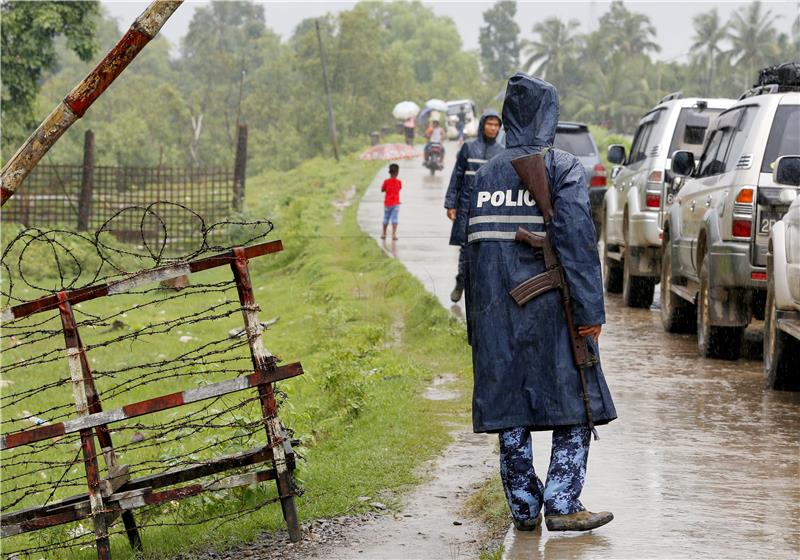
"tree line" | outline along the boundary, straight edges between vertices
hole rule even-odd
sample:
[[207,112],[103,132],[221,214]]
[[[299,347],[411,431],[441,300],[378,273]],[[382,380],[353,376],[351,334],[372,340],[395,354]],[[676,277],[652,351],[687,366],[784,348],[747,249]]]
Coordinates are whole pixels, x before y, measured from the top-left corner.
[[777,32],[775,25],[777,17],[758,1],[754,1],[731,14],[727,21],[721,17],[717,7],[693,17],[693,41],[678,58],[687,58],[687,62],[657,61],[652,57],[662,49],[656,41],[656,28],[647,16],[628,9],[621,0],[615,0],[599,19],[597,29],[588,33],[578,33],[579,21],[551,18],[532,24],[532,38],[521,38],[514,18],[517,3],[507,0],[496,3],[484,16],[486,23],[480,35],[483,66],[487,71],[487,78],[497,79],[519,68],[546,79],[557,86],[561,98],[562,118],[591,122],[619,132],[631,132],[640,116],[666,94],[680,90],[687,96],[737,97],[756,82],[758,70],[767,66],[798,59],[800,55],[800,13],[795,17],[789,34]]
[[[516,2],[503,0],[484,11],[478,50],[466,52],[454,22],[418,2],[362,2],[350,9],[318,18],[327,61],[337,127],[345,152],[362,147],[371,131],[394,124],[390,111],[399,100],[473,98],[478,106],[501,108],[504,80],[519,68],[551,80],[561,92],[562,118],[597,123],[613,131],[630,132],[639,116],[667,92],[682,90],[685,94],[736,96],[752,82],[759,67],[797,58],[800,19],[795,20],[791,36],[775,31],[775,17],[756,0],[723,22],[716,8],[693,19],[695,35],[688,62],[656,61],[651,57],[660,51],[652,21],[616,0],[600,18],[595,32],[579,33],[577,21],[552,18],[534,23],[530,37],[523,37],[515,20]],[[176,53],[164,38],[156,38],[92,108],[58,143],[45,161],[80,163],[84,129],[95,130],[97,162],[108,165],[232,165],[238,123],[249,125],[249,171],[291,168],[307,158],[330,151],[318,40],[314,19],[303,20],[288,37],[281,37],[269,27],[269,4],[216,1],[197,8]],[[96,2],[2,2],[2,158],[7,159],[35,126],[119,38],[122,31]]]

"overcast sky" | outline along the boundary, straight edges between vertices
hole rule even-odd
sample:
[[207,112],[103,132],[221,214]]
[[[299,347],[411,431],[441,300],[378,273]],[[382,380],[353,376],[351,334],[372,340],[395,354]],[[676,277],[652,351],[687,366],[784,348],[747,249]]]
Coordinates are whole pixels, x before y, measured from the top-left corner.
[[[632,1],[624,2],[628,9],[646,14],[657,29],[657,40],[663,48],[658,59],[683,61],[691,44],[693,15],[717,7],[724,21],[733,12],[750,2],[708,2],[683,0],[679,2],[651,1]],[[608,1],[578,1],[563,0],[558,2],[519,1],[516,19],[523,37],[532,38],[532,27],[536,22],[551,16],[579,20],[584,31],[596,28],[598,18],[608,10]],[[264,2],[267,25],[283,37],[287,38],[302,19],[351,8],[356,2],[317,1],[313,2],[269,2]],[[456,23],[466,49],[478,48],[479,29],[483,22],[482,12],[491,6],[493,2],[438,1],[423,3],[431,7],[437,14],[449,16]],[[176,46],[186,31],[196,7],[208,4],[208,0],[186,0],[160,31]],[[112,0],[102,0],[102,4],[119,21],[121,30],[127,28],[149,3]],[[761,3],[776,16],[775,25],[781,31],[788,32],[799,8],[798,0],[763,2]]]

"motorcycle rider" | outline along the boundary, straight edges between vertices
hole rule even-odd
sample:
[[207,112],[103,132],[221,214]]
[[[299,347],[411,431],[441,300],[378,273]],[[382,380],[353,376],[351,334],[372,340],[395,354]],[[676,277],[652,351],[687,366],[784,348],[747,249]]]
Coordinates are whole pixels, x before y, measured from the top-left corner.
[[482,114],[478,127],[477,139],[464,143],[459,151],[456,162],[445,197],[444,204],[449,219],[453,222],[449,244],[460,247],[456,283],[450,295],[451,301],[457,302],[461,299],[464,288],[466,259],[466,221],[469,199],[475,175],[481,166],[504,148],[503,141],[498,139],[502,124],[500,115],[492,109],[488,109]]
[[439,124],[438,113],[431,116],[432,119],[431,126],[426,130],[425,135],[428,140],[424,149],[424,164],[427,164],[430,154],[431,148],[433,144],[438,144],[441,146],[442,154],[442,161],[444,157],[444,150],[443,143],[446,137],[446,134],[444,130]]

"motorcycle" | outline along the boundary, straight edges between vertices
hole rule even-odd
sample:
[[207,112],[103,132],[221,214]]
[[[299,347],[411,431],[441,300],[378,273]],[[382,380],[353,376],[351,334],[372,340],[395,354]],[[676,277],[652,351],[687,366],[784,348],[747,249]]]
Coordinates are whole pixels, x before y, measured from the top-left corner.
[[429,147],[427,158],[424,163],[425,167],[429,169],[431,176],[435,175],[436,170],[440,171],[444,169],[444,147],[439,143],[431,143]]

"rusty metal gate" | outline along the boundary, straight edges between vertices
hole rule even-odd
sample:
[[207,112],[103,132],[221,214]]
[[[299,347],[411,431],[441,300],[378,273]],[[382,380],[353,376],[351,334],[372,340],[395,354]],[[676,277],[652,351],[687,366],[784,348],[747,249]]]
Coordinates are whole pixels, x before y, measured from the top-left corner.
[[[101,560],[112,558],[110,542],[113,524],[121,517],[128,542],[137,550],[143,547],[134,509],[157,506],[205,493],[247,486],[271,480],[277,484],[277,496],[269,501],[279,501],[292,542],[301,538],[294,498],[298,491],[293,478],[295,459],[291,437],[279,419],[275,383],[304,373],[299,362],[282,365],[266,348],[249,268],[249,260],[283,250],[281,241],[270,241],[145,271],[129,276],[55,294],[6,308],[1,315],[6,339],[15,338],[15,345],[27,344],[30,337],[63,336],[70,375],[61,382],[40,383],[31,390],[19,390],[3,397],[18,402],[31,397],[34,391],[54,390],[70,385],[75,412],[74,416],[56,406],[8,420],[5,424],[33,422],[35,427],[3,433],[0,445],[6,467],[3,494],[12,494],[3,505],[25,503],[30,494],[47,495],[43,502],[0,514],[0,531],[3,538],[91,518],[94,545]],[[231,299],[231,313],[242,312],[243,328],[231,335],[240,349],[248,348],[251,367],[236,376],[191,387],[188,382],[195,378],[195,368],[180,371],[185,389],[103,409],[102,397],[107,394],[117,405],[128,390],[145,385],[147,378],[164,376],[165,368],[141,369],[115,385],[108,384],[113,375],[103,371],[98,381],[95,375],[92,353],[106,343],[84,344],[79,330],[94,329],[104,325],[114,329],[120,313],[89,322],[77,316],[92,316],[80,307],[94,300],[116,296],[142,299],[143,288],[168,279],[229,266],[233,277],[208,286],[233,285],[238,299]],[[127,423],[128,428],[143,432],[148,417],[170,410],[194,406],[191,412],[158,426],[161,431],[173,425],[191,429],[191,422],[180,424],[183,418],[197,418],[224,396],[254,392],[253,407],[260,409],[256,422],[247,424],[266,431],[266,443],[252,448],[196,461],[192,454],[172,467],[148,465],[148,475],[133,477],[134,468],[119,456],[131,453],[126,443],[123,454],[111,439],[124,429],[116,426]],[[82,459],[86,492],[49,501],[74,464],[76,469]],[[53,369],[63,351],[55,347],[34,359],[23,360],[20,367]],[[29,482],[27,470],[17,487],[19,498],[14,495],[16,470],[23,467],[44,472],[64,469],[63,474],[47,473],[46,482]],[[78,449],[73,461],[48,461],[34,454],[38,451]],[[69,542],[20,550],[19,554],[36,554],[77,545]],[[208,343],[185,359],[196,365],[201,355],[215,353]],[[27,330],[14,330],[15,323],[34,320]],[[132,341],[146,326],[118,338]],[[4,374],[16,367],[14,362],[3,365]],[[35,414],[57,418],[61,414],[62,421],[50,421]],[[223,363],[225,359],[212,357],[209,364]],[[58,327],[48,328],[48,316]],[[218,316],[209,315],[211,321],[219,321]],[[230,410],[243,405],[228,404]],[[182,297],[179,293],[164,298]]]

